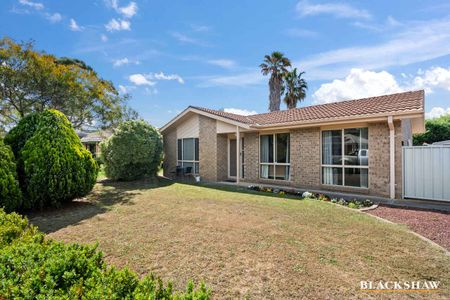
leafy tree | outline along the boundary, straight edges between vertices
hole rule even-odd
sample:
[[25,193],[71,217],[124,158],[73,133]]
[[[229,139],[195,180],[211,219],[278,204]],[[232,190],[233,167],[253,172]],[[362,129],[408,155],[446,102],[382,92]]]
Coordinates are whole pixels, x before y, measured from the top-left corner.
[[413,145],[421,145],[425,143],[430,144],[437,142],[446,140],[450,140],[450,114],[436,118],[427,120],[425,124],[426,132],[419,134],[415,134],[413,137]]
[[294,68],[293,70],[285,74],[284,79],[284,84],[285,82],[284,88],[285,94],[284,101],[289,109],[296,108],[298,101],[303,101],[306,96],[306,91],[308,87],[306,81],[301,76],[306,72],[301,72],[297,75],[297,68]]
[[45,53],[34,51],[32,42],[24,43],[17,43],[9,38],[2,38],[0,42],[0,123],[3,128],[9,128],[16,124],[26,115],[33,112],[41,112],[49,108],[58,109],[66,115],[75,128],[94,124],[99,127],[109,127],[129,118],[136,118],[136,112],[127,108],[126,103],[128,96],[120,96],[111,82],[103,79],[90,67],[80,60],[67,58],[59,58]]
[[114,180],[132,180],[140,178],[147,175],[154,176],[161,164],[162,158],[162,152],[163,148],[161,136],[157,129],[142,120],[131,120],[120,124],[111,137],[100,144],[103,162],[104,162],[106,176]]
[[264,57],[264,62],[260,66],[262,74],[266,75],[270,74],[271,76],[269,80],[269,111],[278,111],[280,108],[281,97],[282,93],[283,79],[288,70],[287,68],[291,66],[291,63],[289,59],[285,57],[283,53],[276,51],[271,54]]
[[23,208],[41,208],[49,206],[58,206],[63,202],[79,197],[84,196],[91,191],[95,183],[98,170],[97,165],[89,152],[84,148],[71,124],[62,112],[54,110],[46,110],[41,113],[33,113],[22,119],[16,127],[6,136],[5,141],[11,145],[17,156],[20,186],[24,195]]
[[21,198],[22,200],[21,192],[19,186],[17,175],[16,165],[13,153],[10,147],[4,144],[3,140],[0,138],[0,207],[4,207],[5,211],[12,211],[18,208],[21,204]]

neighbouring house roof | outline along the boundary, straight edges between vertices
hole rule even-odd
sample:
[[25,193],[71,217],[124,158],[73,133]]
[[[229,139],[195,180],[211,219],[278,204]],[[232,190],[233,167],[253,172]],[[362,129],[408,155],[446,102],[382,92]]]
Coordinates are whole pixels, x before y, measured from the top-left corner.
[[207,108],[191,106],[163,127],[162,132],[173,124],[178,118],[188,111],[200,113],[204,113],[212,117],[228,120],[242,124],[250,128],[260,128],[285,126],[296,124],[324,123],[341,120],[359,119],[414,114],[424,114],[424,90],[419,90],[393,94],[339,102],[304,107],[265,113],[245,116]]
[[443,141],[435,142],[431,145],[446,145],[450,146],[450,140],[447,140]]
[[111,131],[104,130],[106,131],[100,131],[90,132],[81,138],[81,142],[84,143],[95,143],[100,142],[109,137],[113,134],[112,133]]

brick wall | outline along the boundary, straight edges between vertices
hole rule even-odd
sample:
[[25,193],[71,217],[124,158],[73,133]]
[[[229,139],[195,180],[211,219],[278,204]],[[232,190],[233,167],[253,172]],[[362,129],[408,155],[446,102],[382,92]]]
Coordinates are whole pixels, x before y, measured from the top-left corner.
[[227,179],[228,177],[228,148],[227,150],[228,144],[228,138],[226,134],[220,134],[218,135],[217,136],[217,146],[215,150],[217,154],[217,169],[216,167],[217,173],[217,181],[222,181]]
[[321,170],[320,164],[321,160],[320,155],[320,128],[316,127],[316,128],[299,129],[293,130],[292,129],[290,138],[291,140],[291,178],[294,185],[300,187],[318,188],[320,184],[320,174]]
[[218,162],[217,158],[217,145],[216,120],[205,116],[199,115],[199,160],[200,176],[203,181],[217,181],[217,166]]
[[253,182],[259,182],[259,139],[257,133],[245,133],[244,140],[244,174],[245,176],[244,181]]
[[164,156],[163,167],[164,176],[169,177],[173,177],[175,173],[170,173],[175,171],[177,163],[177,137],[176,128],[165,132],[163,136]]
[[390,181],[390,162],[389,153],[390,149],[389,128],[387,122],[383,122],[370,124],[368,129],[369,137],[369,194],[378,195],[385,197],[389,197],[390,185],[389,187]]

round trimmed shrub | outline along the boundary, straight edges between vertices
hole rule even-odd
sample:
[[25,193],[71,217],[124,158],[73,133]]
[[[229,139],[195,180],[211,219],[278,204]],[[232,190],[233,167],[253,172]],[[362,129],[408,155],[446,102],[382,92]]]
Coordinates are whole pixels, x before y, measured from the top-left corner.
[[4,207],[5,211],[12,211],[20,207],[21,203],[22,197],[18,181],[16,165],[13,152],[9,146],[4,144],[3,140],[0,139],[0,207]]
[[162,138],[157,129],[142,120],[131,120],[120,124],[111,137],[100,144],[102,156],[105,168],[105,172],[107,177],[114,180],[133,180],[147,176],[155,176],[161,164],[163,147]]
[[[17,131],[12,130],[8,138],[9,143],[17,148],[18,156],[19,181],[24,197],[23,208],[41,208],[49,206],[57,207],[62,203],[85,195],[91,191],[95,183],[98,170],[97,165],[89,151],[84,148],[72,126],[64,114],[56,110],[47,110],[31,118],[25,118],[19,123]],[[33,134],[26,134],[24,128],[29,128],[33,130]]]

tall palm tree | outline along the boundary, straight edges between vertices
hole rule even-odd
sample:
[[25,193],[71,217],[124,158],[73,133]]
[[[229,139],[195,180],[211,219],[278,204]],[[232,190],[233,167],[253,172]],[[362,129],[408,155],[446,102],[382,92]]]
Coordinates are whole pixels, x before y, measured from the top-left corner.
[[301,76],[306,72],[301,72],[297,75],[297,67],[292,70],[284,75],[284,84],[285,82],[284,88],[285,94],[284,101],[289,109],[296,108],[298,102],[303,101],[306,96],[306,91],[308,87],[306,81]]
[[260,66],[262,74],[265,75],[271,74],[269,82],[269,111],[278,111],[280,108],[283,80],[284,75],[288,72],[287,68],[291,66],[291,63],[289,59],[285,57],[283,53],[276,51],[271,53],[271,55],[266,55],[264,58],[264,62]]

